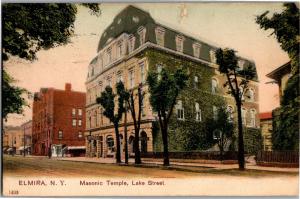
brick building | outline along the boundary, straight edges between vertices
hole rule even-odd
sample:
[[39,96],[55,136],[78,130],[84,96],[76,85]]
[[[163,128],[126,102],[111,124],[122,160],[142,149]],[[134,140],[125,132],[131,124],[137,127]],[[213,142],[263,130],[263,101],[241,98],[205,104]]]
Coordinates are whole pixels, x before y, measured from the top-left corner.
[[35,93],[33,105],[32,128],[32,136],[33,148],[32,153],[35,155],[49,155],[50,153],[54,156],[60,156],[68,154],[74,156],[84,155],[85,151],[85,143],[83,135],[85,127],[85,106],[86,100],[85,93],[71,90],[71,84],[67,83],[65,85],[65,90],[61,90],[53,88],[41,88],[39,92]]
[[21,129],[23,133],[23,140],[25,137],[25,144],[23,141],[23,147],[22,145],[19,149],[21,154],[23,154],[25,150],[25,154],[31,154],[32,144],[32,120],[31,120],[27,122],[26,122],[21,125]]
[[[215,101],[220,98],[226,101],[232,118],[236,121],[237,115],[234,100],[223,87],[226,79],[218,70],[214,51],[218,48],[214,46],[156,22],[149,13],[133,6],[129,6],[116,15],[112,23],[104,31],[100,39],[96,56],[90,63],[88,67],[88,74],[86,82],[87,94],[86,116],[87,122],[85,136],[86,136],[87,156],[94,157],[112,157],[115,152],[115,146],[116,140],[113,126],[103,114],[103,109],[95,100],[108,85],[114,88],[117,82],[122,81],[127,89],[137,90],[138,86],[142,83],[142,90],[146,92],[143,100],[140,139],[141,152],[161,151],[161,146],[160,138],[156,132],[156,113],[153,113],[149,100],[149,95],[146,80],[148,71],[153,70],[161,71],[162,68],[187,67],[190,74],[188,86],[179,96],[173,115],[173,123],[169,126],[171,133],[169,146],[171,150],[185,150],[177,141],[171,142],[172,136],[181,135],[186,130],[185,125],[189,123],[189,127],[195,127],[190,133],[203,133],[205,120],[215,114],[219,106]],[[259,129],[258,107],[258,81],[257,76],[250,82],[245,94],[242,110],[243,125],[250,128]],[[127,124],[129,151],[131,155],[133,151],[134,130],[132,117],[128,115]],[[239,57],[239,69],[250,66],[255,66],[254,62],[245,58]],[[124,129],[122,120],[119,128],[122,152],[124,152]]]

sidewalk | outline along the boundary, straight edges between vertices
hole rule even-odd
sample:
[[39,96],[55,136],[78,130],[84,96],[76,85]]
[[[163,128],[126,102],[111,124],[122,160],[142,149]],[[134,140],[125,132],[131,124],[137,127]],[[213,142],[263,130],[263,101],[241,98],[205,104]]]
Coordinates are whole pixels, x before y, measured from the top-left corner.
[[[232,169],[236,169],[238,168],[238,164],[221,164],[220,161],[198,160],[190,160],[190,162],[187,161],[189,160],[183,159],[185,160],[177,159],[170,159],[170,162],[171,166],[176,166],[192,168],[205,169],[213,169],[217,170]],[[112,158],[103,158],[75,157],[64,157],[62,158],[52,158],[54,159],[62,161],[71,161],[88,162],[106,164],[114,164],[116,159]],[[265,167],[254,165],[256,164],[252,162],[246,164],[246,169],[251,169],[265,171],[289,172],[299,172],[299,168],[289,168],[269,167]],[[143,162],[142,166],[162,166],[163,164],[163,160],[161,159],[143,158],[142,161]],[[129,164],[133,164],[135,159],[131,158],[129,160]],[[122,159],[122,163],[126,162]]]

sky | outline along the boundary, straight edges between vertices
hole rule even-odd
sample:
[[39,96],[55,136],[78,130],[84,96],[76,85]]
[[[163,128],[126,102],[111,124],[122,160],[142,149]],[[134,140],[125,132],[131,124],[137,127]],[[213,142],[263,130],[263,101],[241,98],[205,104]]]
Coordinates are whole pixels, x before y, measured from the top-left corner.
[[[257,68],[259,79],[259,112],[267,112],[279,106],[279,102],[278,85],[265,83],[272,81],[264,75],[289,61],[287,54],[281,48],[274,35],[270,36],[271,31],[262,30],[255,22],[255,16],[259,15],[268,10],[272,13],[282,11],[282,3],[267,3],[253,2],[251,3],[146,3],[131,4],[149,12],[155,21],[201,40],[222,48],[227,47],[235,49],[238,55],[254,61]],[[85,83],[87,72],[89,62],[96,56],[98,43],[101,35],[105,28],[112,22],[114,17],[129,4],[122,3],[103,3],[101,6],[102,13],[100,17],[90,15],[88,9],[84,7],[79,7],[75,23],[75,33],[71,39],[71,43],[63,46],[59,46],[48,50],[42,50],[37,53],[37,60],[30,62],[15,57],[4,63],[5,70],[17,80],[15,84],[28,90],[33,93],[38,91],[43,87],[53,87],[59,89],[63,89],[66,82],[71,83],[73,90],[86,92]],[[5,124],[15,126],[20,125],[24,122],[30,120],[32,116],[32,108],[25,108],[24,115],[10,114]],[[29,105],[32,107],[32,100],[28,100]]]

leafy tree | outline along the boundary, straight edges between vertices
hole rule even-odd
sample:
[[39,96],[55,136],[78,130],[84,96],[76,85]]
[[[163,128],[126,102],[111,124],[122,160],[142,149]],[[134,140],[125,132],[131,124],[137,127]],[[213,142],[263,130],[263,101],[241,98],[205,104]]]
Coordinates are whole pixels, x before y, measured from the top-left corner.
[[217,144],[219,148],[220,152],[220,157],[222,161],[223,159],[223,155],[225,147],[228,146],[229,142],[232,141],[232,138],[234,134],[234,126],[233,121],[230,121],[231,119],[225,107],[221,107],[218,109],[218,113],[216,118],[210,118],[206,121],[207,129],[210,132],[214,132],[215,139],[217,140]]
[[[2,5],[2,57],[3,61],[7,61],[10,56],[16,56],[28,60],[34,60],[36,57],[36,52],[41,49],[48,49],[60,45],[68,43],[74,31],[74,23],[77,11],[77,4],[53,3],[49,4],[27,3],[29,4],[23,3],[19,4],[15,3],[6,3]],[[11,85],[13,79],[3,70],[3,87],[2,91],[3,97],[3,113],[2,118],[6,118],[9,113],[22,113],[23,107],[26,103],[25,99],[21,95],[25,93],[25,89],[17,87]],[[91,13],[98,16],[102,13],[98,4],[86,3],[81,5],[89,8]]]
[[181,90],[186,87],[188,78],[188,76],[183,69],[179,68],[173,73],[163,68],[159,74],[155,71],[151,71],[148,73],[147,80],[149,87],[150,99],[150,103],[152,107],[154,112],[157,112],[159,121],[159,125],[161,130],[163,143],[163,151],[164,161],[163,166],[169,166],[168,141],[168,127],[169,121],[173,111],[173,109],[176,103],[176,100]]
[[281,47],[288,55],[291,61],[291,76],[288,81],[281,100],[281,107],[273,111],[273,133],[272,135],[273,149],[278,150],[299,150],[299,103],[300,99],[299,94],[299,45],[300,38],[299,33],[299,21],[300,13],[296,3],[283,3],[284,9],[281,13],[275,13],[270,17],[268,17],[269,10],[257,17],[256,18],[256,23],[259,24],[262,29],[267,30],[272,30],[271,35],[275,35]]
[[[123,84],[122,82],[118,82],[116,86],[117,94],[114,94],[112,88],[108,85],[103,92],[102,91],[101,96],[96,99],[97,103],[101,104],[104,109],[103,115],[104,114],[113,124],[115,129],[116,141],[117,148],[116,151],[116,163],[121,163],[120,147],[119,128],[119,123],[122,118],[122,115],[125,111],[124,105],[125,99],[123,94],[125,89]],[[118,96],[118,103],[117,112],[115,115],[115,105],[114,101],[116,96]]]
[[[125,91],[124,89],[124,93],[123,95],[127,103],[127,105],[131,113],[132,119],[133,117],[133,122],[135,131],[134,142],[135,162],[135,164],[141,164],[141,159],[139,143],[139,136],[141,120],[141,116],[142,106],[144,95],[142,92],[142,84],[140,84],[137,90],[137,93],[135,94],[133,89],[128,91]],[[138,103],[137,110],[136,109],[135,104]],[[135,96],[137,96],[137,99],[136,98]]]
[[29,92],[25,89],[15,86],[11,85],[14,81],[14,79],[7,74],[3,69],[3,75],[2,94],[2,101],[3,105],[2,114],[2,118],[6,119],[8,114],[13,113],[22,114],[23,112],[23,106],[26,106],[27,104],[25,100],[22,96],[24,94],[29,94]]
[[216,51],[216,55],[217,63],[219,66],[219,71],[225,75],[227,79],[226,84],[225,82],[224,87],[229,87],[228,92],[234,97],[236,104],[238,116],[238,155],[239,169],[243,171],[245,167],[244,152],[243,130],[241,110],[242,103],[242,97],[248,86],[249,81],[255,77],[255,73],[254,69],[252,65],[248,65],[241,70],[238,66],[237,63],[238,60],[233,49],[224,49],[224,50],[220,48]]

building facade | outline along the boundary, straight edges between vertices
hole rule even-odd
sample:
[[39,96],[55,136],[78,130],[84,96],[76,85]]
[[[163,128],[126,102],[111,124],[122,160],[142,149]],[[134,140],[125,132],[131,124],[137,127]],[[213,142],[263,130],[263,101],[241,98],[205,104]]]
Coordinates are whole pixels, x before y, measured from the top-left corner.
[[[180,134],[178,129],[191,127],[199,125],[199,129],[204,121],[215,114],[220,104],[217,99],[225,99],[231,118],[237,120],[234,100],[223,87],[226,78],[219,73],[217,68],[215,54],[216,47],[158,23],[151,17],[149,13],[132,6],[128,6],[117,15],[101,36],[96,57],[89,63],[86,84],[87,93],[86,108],[86,129],[85,134],[87,151],[86,155],[90,157],[113,157],[115,152],[115,136],[113,124],[103,115],[103,108],[95,102],[107,85],[114,89],[117,82],[122,81],[127,89],[137,90],[138,86],[142,84],[142,89],[145,94],[142,106],[142,116],[140,136],[140,148],[142,153],[162,150],[157,135],[157,118],[150,105],[146,79],[148,71],[152,70],[161,71],[162,67],[172,70],[177,67],[184,67],[188,70],[189,78],[188,88],[183,91],[179,97],[172,118],[173,122],[170,127],[170,131]],[[257,77],[250,82],[244,97],[243,114],[243,125],[254,128],[259,128],[258,107],[258,86]],[[133,148],[134,130],[131,115],[127,116],[127,129],[129,149],[129,153],[133,155]],[[124,120],[121,120],[119,129],[122,153],[124,153]],[[244,58],[239,58],[239,68],[247,67],[255,63]],[[177,141],[174,142],[175,151]],[[187,127],[187,121],[191,124]]]
[[6,126],[4,127],[3,142],[3,152],[7,154],[20,154],[20,149],[24,144],[24,135],[22,130],[20,126]]
[[32,120],[31,120],[27,122],[26,122],[21,125],[21,129],[23,132],[23,139],[25,139],[25,143],[22,144],[24,145],[20,147],[20,150],[19,148],[21,154],[23,154],[25,151],[25,154],[29,155],[31,154],[32,144]]
[[86,93],[74,91],[71,88],[71,84],[67,83],[65,85],[65,90],[61,90],[52,88],[41,88],[39,92],[35,93],[34,98],[33,106],[32,129],[32,142],[33,146],[32,153],[35,155],[41,155],[45,156],[48,155],[57,156],[70,155],[75,156],[84,155],[85,149],[85,143],[83,133],[85,129],[85,115]]
[[260,125],[263,141],[263,150],[266,151],[271,151],[272,149],[272,112],[266,112],[264,113],[260,113],[259,115],[260,121]]

